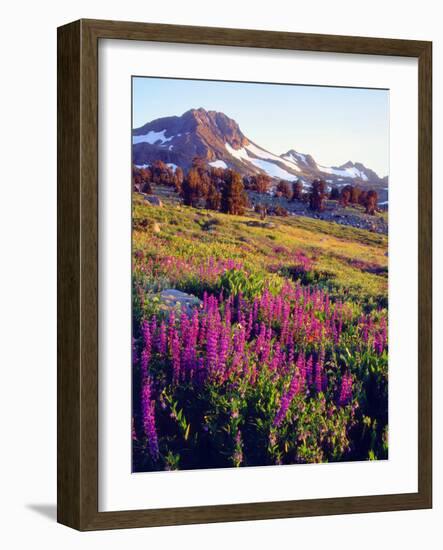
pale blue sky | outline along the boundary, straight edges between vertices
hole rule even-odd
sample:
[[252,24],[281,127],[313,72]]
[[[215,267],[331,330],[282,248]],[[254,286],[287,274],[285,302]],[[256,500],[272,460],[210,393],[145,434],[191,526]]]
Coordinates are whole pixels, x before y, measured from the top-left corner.
[[154,119],[174,115],[180,115],[189,109],[202,107],[208,110],[220,111],[237,121],[243,133],[255,143],[276,154],[286,153],[289,149],[311,154],[319,164],[330,166],[341,165],[349,160],[361,162],[384,177],[389,171],[389,91],[385,90],[231,82],[133,77],[133,127],[136,128]]

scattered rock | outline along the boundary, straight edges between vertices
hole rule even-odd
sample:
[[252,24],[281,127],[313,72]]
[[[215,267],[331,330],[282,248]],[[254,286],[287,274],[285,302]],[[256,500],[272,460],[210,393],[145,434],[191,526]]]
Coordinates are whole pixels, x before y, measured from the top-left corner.
[[152,230],[154,233],[158,233],[162,230],[161,229],[160,225],[156,222],[155,221],[152,225]]
[[169,311],[180,309],[189,315],[195,308],[199,308],[202,302],[196,296],[174,289],[165,289],[160,294],[160,309],[166,312],[171,312]]
[[163,204],[159,197],[152,195],[145,195],[144,197],[145,201],[149,202],[151,205],[161,207],[163,206]]
[[252,220],[246,222],[246,225],[252,227],[258,227],[272,229],[276,227],[276,224],[272,222],[263,222]]
[[207,231],[215,230],[217,226],[221,224],[220,220],[216,218],[210,218],[201,225],[202,230]]

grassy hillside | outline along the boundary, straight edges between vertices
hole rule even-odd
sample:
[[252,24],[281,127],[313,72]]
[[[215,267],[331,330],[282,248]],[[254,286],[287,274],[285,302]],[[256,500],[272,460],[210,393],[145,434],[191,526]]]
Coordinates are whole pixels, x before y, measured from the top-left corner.
[[[333,291],[346,293],[363,300],[371,299],[386,305],[387,289],[387,236],[363,230],[305,217],[268,218],[263,222],[251,211],[245,216],[235,216],[180,206],[173,197],[169,198],[163,194],[162,199],[167,201],[164,208],[152,206],[139,195],[135,195],[133,215],[135,229],[133,235],[133,248],[155,258],[161,256],[171,256],[198,263],[212,257],[218,259],[232,259],[241,261],[249,272],[284,276],[285,267],[290,267],[295,252],[302,251],[313,261],[313,269],[321,275],[321,283]],[[158,224],[160,230],[157,234],[151,230],[154,222]],[[143,219],[149,224],[142,227]]]

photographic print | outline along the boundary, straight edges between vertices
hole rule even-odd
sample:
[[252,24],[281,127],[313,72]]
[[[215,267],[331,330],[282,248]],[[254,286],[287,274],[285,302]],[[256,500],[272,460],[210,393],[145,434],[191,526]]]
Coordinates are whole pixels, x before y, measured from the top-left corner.
[[388,270],[389,90],[377,89],[180,79],[133,76],[132,85],[132,183],[132,472],[141,472],[379,460],[388,459]]

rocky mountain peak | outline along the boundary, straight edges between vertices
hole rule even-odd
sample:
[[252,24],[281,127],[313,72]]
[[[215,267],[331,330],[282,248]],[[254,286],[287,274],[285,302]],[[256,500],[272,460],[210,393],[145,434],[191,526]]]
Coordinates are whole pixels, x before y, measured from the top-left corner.
[[320,166],[311,155],[292,149],[279,156],[249,139],[244,135],[237,122],[222,112],[199,107],[190,109],[180,116],[171,116],[155,119],[133,130],[133,162],[137,165],[148,165],[157,159],[174,166],[180,166],[185,172],[190,168],[195,157],[203,159],[209,166],[234,169],[244,176],[265,173],[275,180],[284,179],[288,181],[299,179],[307,186],[315,179],[320,178],[324,179],[331,185],[343,185],[357,182],[364,185],[382,184],[377,174],[360,163],[347,162],[341,166]]

